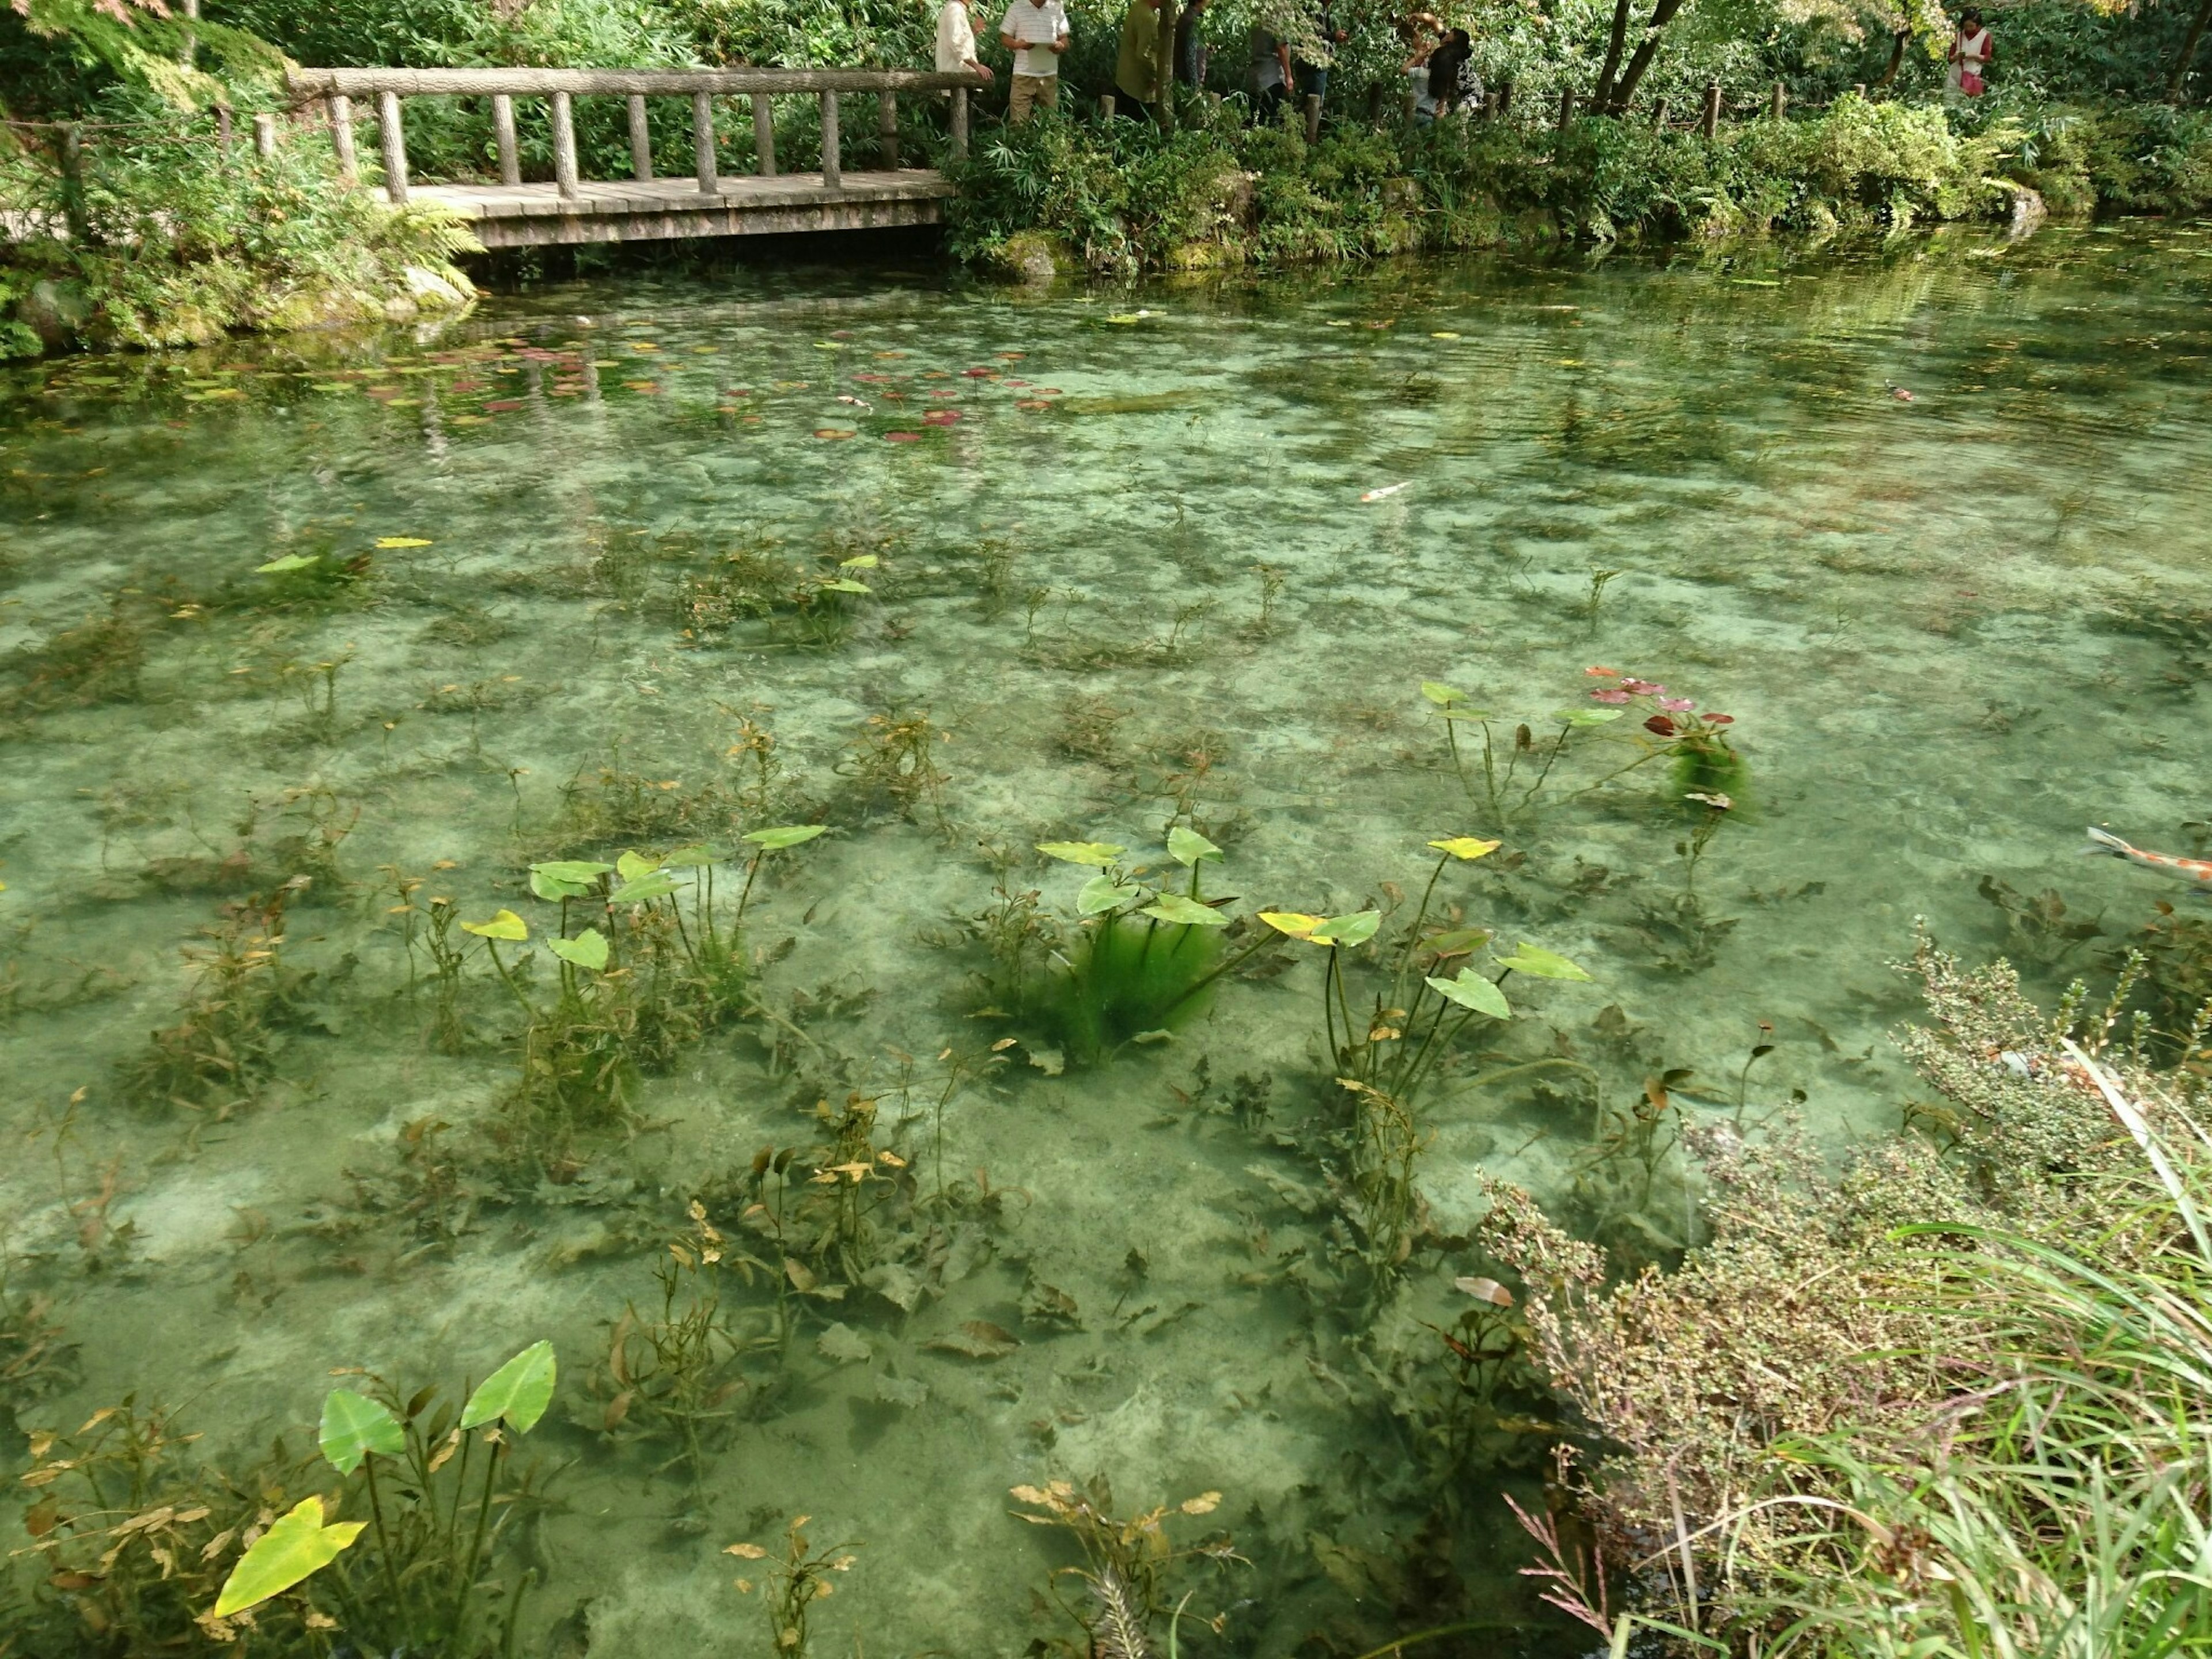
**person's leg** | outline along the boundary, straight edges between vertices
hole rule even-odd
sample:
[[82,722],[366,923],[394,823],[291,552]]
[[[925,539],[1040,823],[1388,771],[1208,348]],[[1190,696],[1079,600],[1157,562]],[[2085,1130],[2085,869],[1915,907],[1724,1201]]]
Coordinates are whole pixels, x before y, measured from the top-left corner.
[[1010,125],[1020,125],[1026,121],[1035,98],[1038,83],[1036,77],[1017,74],[1011,76],[1009,112],[1008,118]]
[[1049,76],[1038,77],[1036,84],[1036,103],[1046,110],[1057,110],[1060,78],[1056,74]]

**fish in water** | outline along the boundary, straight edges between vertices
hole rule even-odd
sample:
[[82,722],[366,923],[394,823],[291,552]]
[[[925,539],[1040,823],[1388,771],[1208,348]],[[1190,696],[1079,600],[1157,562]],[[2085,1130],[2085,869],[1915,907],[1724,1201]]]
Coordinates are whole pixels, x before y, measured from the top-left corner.
[[2087,829],[2089,842],[2081,850],[2085,856],[2112,856],[2191,884],[2201,896],[2212,896],[2212,860],[2186,858],[2140,849],[2117,836],[2093,826]]
[[1385,500],[1410,487],[1413,481],[1404,481],[1400,483],[1368,490],[1358,498],[1361,503],[1371,503]]
[[1915,394],[1909,389],[1899,386],[1891,385],[1888,389],[1891,396],[1894,401],[1909,403],[1914,401]]

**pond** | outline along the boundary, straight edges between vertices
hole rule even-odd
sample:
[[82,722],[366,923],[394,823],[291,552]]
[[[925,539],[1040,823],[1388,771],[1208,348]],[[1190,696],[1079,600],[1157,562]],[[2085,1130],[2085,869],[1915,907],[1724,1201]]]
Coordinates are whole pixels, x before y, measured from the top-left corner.
[[1915,919],[1965,956],[2009,951],[2046,998],[2078,973],[2101,992],[2168,890],[2142,870],[2075,860],[2088,823],[2171,853],[2208,834],[2202,731],[2212,656],[2212,228],[2156,223],[1818,249],[1427,262],[1101,290],[1001,291],[916,270],[620,278],[527,290],[443,325],[0,370],[0,631],[9,702],[0,905],[15,1155],[7,1161],[8,1405],[22,1428],[62,1428],[134,1393],[290,1501],[340,1482],[306,1464],[334,1369],[459,1391],[542,1338],[560,1370],[491,1577],[536,1571],[519,1650],[611,1656],[766,1652],[789,1526],[842,1559],[805,1635],[817,1652],[1012,1654],[1076,1635],[1078,1540],[1014,1517],[1067,1480],[1189,1550],[1156,1583],[1188,1652],[1359,1654],[1398,1633],[1465,1622],[1464,1652],[1582,1650],[1515,1570],[1531,1557],[1501,1490],[1540,1510],[1554,1424],[1511,1362],[1477,1237],[1487,1176],[1518,1182],[1627,1264],[1675,1260],[1699,1224],[1681,1133],[1799,1134],[1826,1157],[1896,1127],[1915,1091],[1888,1035],[1911,1015]]

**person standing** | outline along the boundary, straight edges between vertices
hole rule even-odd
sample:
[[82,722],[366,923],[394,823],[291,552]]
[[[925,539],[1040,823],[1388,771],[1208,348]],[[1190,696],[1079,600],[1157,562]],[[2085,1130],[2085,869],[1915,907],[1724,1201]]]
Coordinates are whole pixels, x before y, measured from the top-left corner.
[[1139,106],[1154,105],[1159,97],[1158,67],[1160,0],[1130,0],[1122,24],[1115,75],[1115,89],[1132,106],[1127,112],[1136,116]]
[[1204,85],[1206,67],[1204,46],[1201,32],[1206,0],[1186,0],[1175,29],[1175,77],[1179,83],[1195,88]]
[[1985,71],[1993,57],[1993,41],[1978,10],[1970,8],[1962,14],[1948,54],[1950,65],[1947,88],[1949,94],[1966,98],[1978,98],[1986,91]]
[[1273,125],[1285,100],[1297,88],[1289,46],[1265,21],[1254,24],[1250,36],[1251,75],[1258,120],[1263,125]]
[[1069,24],[1061,0],[1012,0],[999,27],[1000,44],[1015,53],[1010,86],[1009,121],[1016,125],[1026,121],[1033,106],[1057,109],[1060,57],[1069,43]]
[[1484,89],[1473,62],[1470,35],[1465,29],[1451,28],[1430,56],[1427,67],[1427,91],[1437,117],[1480,105]]
[[979,75],[987,83],[994,78],[994,71],[980,61],[977,45],[966,0],[945,0],[939,13],[935,52],[935,68],[939,73],[969,73]]
[[1301,58],[1294,60],[1293,73],[1297,88],[1303,95],[1326,98],[1334,49],[1349,40],[1349,32],[1336,26],[1332,0],[1323,0],[1314,20],[1316,38],[1323,50],[1319,55],[1328,61],[1316,63]]

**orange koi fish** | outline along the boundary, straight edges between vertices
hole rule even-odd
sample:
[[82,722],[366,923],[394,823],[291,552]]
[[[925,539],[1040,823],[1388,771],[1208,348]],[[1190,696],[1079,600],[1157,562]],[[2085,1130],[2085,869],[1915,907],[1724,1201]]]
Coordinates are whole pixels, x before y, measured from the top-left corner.
[[2112,835],[2092,826],[2086,830],[2090,842],[2081,849],[2085,856],[2112,856],[2192,884],[2201,895],[2212,896],[2212,860],[2187,858],[2141,849]]

